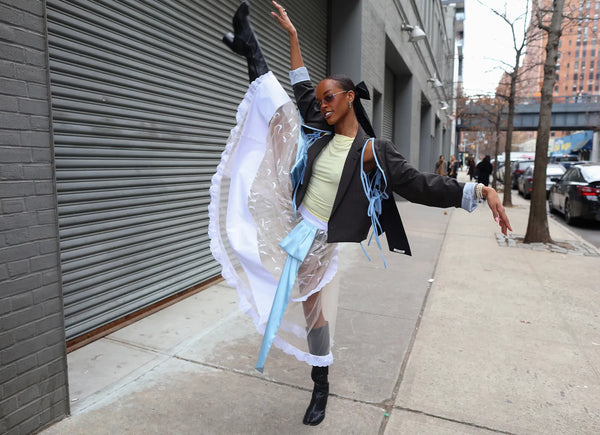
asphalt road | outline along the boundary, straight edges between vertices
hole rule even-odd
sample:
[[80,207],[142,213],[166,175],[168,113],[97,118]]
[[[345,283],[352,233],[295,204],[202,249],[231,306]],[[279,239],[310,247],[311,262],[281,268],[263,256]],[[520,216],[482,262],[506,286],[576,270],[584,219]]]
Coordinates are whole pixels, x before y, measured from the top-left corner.
[[571,230],[579,235],[585,240],[590,243],[597,248],[600,248],[600,222],[585,221],[577,224],[578,225],[568,225],[565,223],[564,216],[558,213],[548,215],[550,219],[554,219],[562,224],[566,226]]
[[[600,222],[586,221],[581,221],[575,225],[569,225],[566,223],[562,214],[558,212],[550,213],[547,207],[548,219],[553,219],[565,226],[580,236],[595,247],[600,249]],[[512,189],[512,195],[518,195],[522,197],[516,189]]]

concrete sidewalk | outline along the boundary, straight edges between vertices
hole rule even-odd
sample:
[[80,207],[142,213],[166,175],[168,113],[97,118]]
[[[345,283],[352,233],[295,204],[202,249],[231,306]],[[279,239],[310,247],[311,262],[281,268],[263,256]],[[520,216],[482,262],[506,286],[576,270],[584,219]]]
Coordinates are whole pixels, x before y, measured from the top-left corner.
[[[412,257],[385,252],[388,269],[384,271],[378,251],[368,248],[373,262],[368,263],[358,245],[343,245],[340,250],[341,293],[331,378],[331,392],[325,421],[315,428],[300,424],[312,390],[308,366],[273,348],[262,375],[253,369],[261,340],[249,318],[238,311],[236,293],[223,282],[78,350],[68,355],[72,416],[45,430],[43,434],[164,433],[199,434],[277,434],[316,433],[339,434],[394,434],[549,433],[600,434],[600,255],[557,221],[549,220],[551,235],[556,241],[569,242],[580,249],[560,253],[538,246],[507,245],[496,238],[498,230],[485,203],[470,215],[462,210],[442,210],[400,202],[400,208],[414,253]],[[525,235],[529,203],[514,194],[509,216],[516,236]]]

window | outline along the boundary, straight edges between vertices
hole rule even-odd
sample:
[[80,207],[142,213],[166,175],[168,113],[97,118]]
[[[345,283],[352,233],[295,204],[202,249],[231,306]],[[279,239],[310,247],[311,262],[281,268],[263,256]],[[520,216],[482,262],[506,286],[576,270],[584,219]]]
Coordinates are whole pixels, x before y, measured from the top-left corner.
[[588,86],[588,92],[592,92],[592,88],[593,86],[594,85],[590,84]]
[[595,73],[591,72],[589,74],[589,79],[592,80],[593,80],[594,76],[594,74]]
[[557,93],[558,93],[559,87],[557,86],[554,87],[554,92]]

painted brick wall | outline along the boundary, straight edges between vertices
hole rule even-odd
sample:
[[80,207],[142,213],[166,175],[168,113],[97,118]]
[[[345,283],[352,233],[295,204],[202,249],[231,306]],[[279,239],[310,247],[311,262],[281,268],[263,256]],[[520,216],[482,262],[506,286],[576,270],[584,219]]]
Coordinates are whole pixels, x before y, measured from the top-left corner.
[[28,434],[64,417],[68,412],[68,392],[63,310],[59,266],[56,192],[54,178],[52,145],[50,128],[46,32],[44,1],[26,0],[1,0],[0,5],[0,433],[17,434]]

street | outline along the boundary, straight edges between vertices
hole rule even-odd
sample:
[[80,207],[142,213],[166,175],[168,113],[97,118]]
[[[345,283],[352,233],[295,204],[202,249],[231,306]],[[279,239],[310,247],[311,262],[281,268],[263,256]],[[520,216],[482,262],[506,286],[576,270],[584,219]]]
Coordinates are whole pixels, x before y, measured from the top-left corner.
[[[553,219],[557,222],[563,225],[581,237],[596,248],[600,248],[600,222],[586,221],[582,221],[574,225],[568,225],[565,221],[564,217],[560,212],[550,213],[547,207],[548,219]],[[512,195],[519,195],[518,190],[514,189]]]
[[549,219],[553,219],[569,228],[569,229],[577,234],[597,248],[600,248],[600,222],[584,221],[579,223],[575,225],[567,225],[564,219],[564,216],[558,213],[553,214],[549,214]]

